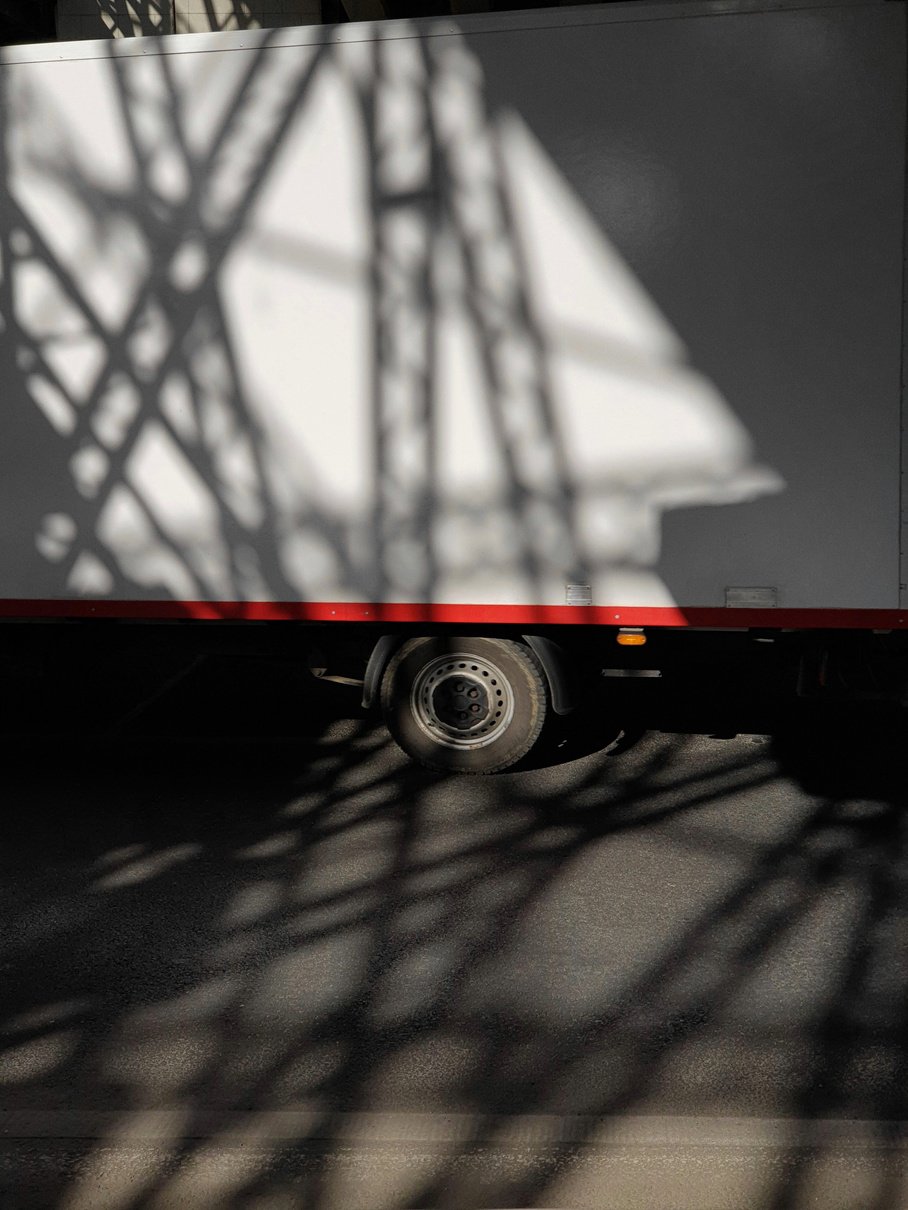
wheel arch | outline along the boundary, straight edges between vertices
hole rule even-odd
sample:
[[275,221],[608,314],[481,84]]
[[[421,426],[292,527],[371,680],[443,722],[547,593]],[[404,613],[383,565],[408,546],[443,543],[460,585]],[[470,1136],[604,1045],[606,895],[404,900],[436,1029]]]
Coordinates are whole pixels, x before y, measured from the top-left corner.
[[572,712],[575,706],[575,699],[571,666],[568,655],[561,646],[553,640],[545,636],[533,635],[520,636],[534,654],[541,665],[547,683],[553,712],[561,717]]
[[385,634],[378,638],[373,647],[367,662],[364,676],[362,700],[361,704],[364,709],[370,709],[376,702],[385,670],[393,655],[409,636],[396,634]]
[[[553,712],[560,716],[571,714],[576,704],[569,659],[563,648],[551,638],[539,635],[520,635],[520,639],[527,645],[539,661],[545,678]],[[370,709],[376,702],[385,670],[395,653],[411,635],[407,634],[384,634],[377,639],[369,656],[364,675],[362,705],[363,709]]]

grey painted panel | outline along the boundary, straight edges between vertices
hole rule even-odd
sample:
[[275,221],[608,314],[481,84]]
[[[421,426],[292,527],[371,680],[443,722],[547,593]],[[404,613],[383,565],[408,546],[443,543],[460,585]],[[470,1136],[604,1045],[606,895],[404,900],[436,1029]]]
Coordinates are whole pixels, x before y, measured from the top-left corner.
[[503,64],[491,40],[473,43],[502,102],[516,93],[525,118],[687,346],[692,362],[716,383],[755,441],[757,455],[783,476],[785,491],[753,503],[666,512],[659,568],[675,599],[687,605],[721,605],[728,585],[761,584],[778,588],[780,605],[791,607],[898,607],[899,407],[905,124],[905,11],[899,4],[874,8],[755,13],[618,26],[598,31],[568,30],[510,36],[511,53]]

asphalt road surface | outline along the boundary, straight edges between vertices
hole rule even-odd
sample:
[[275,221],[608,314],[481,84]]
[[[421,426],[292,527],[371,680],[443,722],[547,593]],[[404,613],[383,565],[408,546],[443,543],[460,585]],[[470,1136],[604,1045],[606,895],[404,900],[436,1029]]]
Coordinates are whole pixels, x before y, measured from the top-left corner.
[[0,1206],[73,1209],[412,1210],[421,1207],[592,1207],[619,1210],[786,1210],[807,1207],[897,1210],[908,1205],[908,860],[901,723],[867,711],[776,717],[743,700],[673,698],[656,686],[619,731],[605,715],[554,736],[535,767],[490,779],[432,776],[408,765],[350,689],[309,683],[297,668],[254,658],[206,661],[176,682],[165,663],[118,694],[81,678],[7,681],[0,865]]

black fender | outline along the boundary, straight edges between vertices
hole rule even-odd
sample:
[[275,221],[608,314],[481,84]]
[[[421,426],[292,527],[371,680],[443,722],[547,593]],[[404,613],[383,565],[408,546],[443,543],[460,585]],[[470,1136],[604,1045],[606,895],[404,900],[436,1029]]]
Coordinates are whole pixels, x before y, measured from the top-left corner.
[[392,635],[382,635],[376,642],[368,659],[364,675],[362,700],[361,704],[364,709],[370,709],[377,697],[385,670],[394,653],[408,636]]
[[548,685],[552,707],[555,714],[562,716],[571,713],[576,706],[569,659],[563,648],[552,640],[544,636],[525,635],[521,638],[527,644],[542,666]]

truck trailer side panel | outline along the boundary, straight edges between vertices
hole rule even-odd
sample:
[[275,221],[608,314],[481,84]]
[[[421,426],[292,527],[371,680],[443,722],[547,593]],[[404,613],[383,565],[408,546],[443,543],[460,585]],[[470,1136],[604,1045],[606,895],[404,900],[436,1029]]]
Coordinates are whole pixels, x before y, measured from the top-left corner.
[[7,616],[277,617],[704,624],[908,625],[898,608],[906,124],[904,7],[883,3],[802,7],[618,6],[377,25],[7,49],[0,69],[3,429],[0,444],[0,610]]

